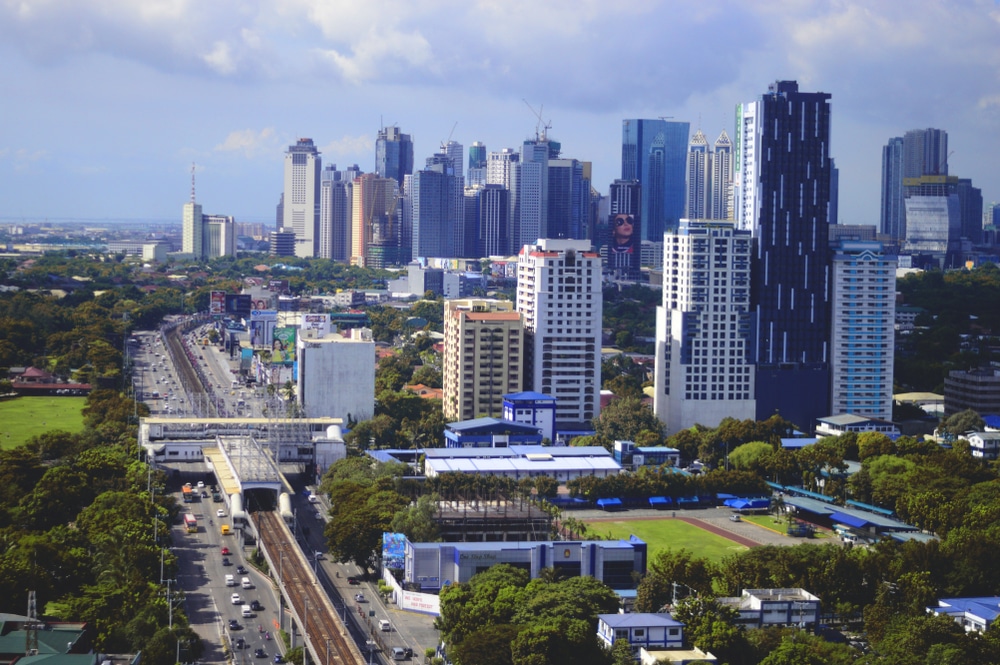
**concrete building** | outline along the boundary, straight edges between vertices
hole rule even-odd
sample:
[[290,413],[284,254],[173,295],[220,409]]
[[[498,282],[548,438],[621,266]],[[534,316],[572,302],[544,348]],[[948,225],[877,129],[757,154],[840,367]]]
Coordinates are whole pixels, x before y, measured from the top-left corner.
[[376,142],[376,175],[382,178],[390,178],[396,181],[397,188],[402,188],[405,176],[412,174],[414,163],[413,143],[410,135],[402,133],[398,127],[384,127],[379,130]]
[[686,219],[731,219],[732,205],[732,144],[726,132],[722,132],[716,141],[713,151],[700,128],[692,138],[689,146],[688,157]]
[[881,242],[841,241],[836,248],[832,263],[833,283],[833,310],[837,313],[832,322],[831,351],[831,399],[830,414],[851,414],[885,420],[892,420],[893,363],[895,332],[895,282],[896,258],[883,254]]
[[997,460],[1000,449],[1000,432],[990,431],[984,432],[975,432],[970,434],[965,438],[969,441],[970,453],[973,457],[985,460]]
[[670,649],[680,649],[684,643],[683,632],[684,624],[676,620],[668,612],[652,613],[598,614],[597,636],[608,650],[614,646],[615,641],[623,639],[629,642],[634,654],[637,654],[640,648],[661,650]]
[[424,474],[428,477],[433,477],[446,473],[456,473],[503,476],[516,480],[541,476],[548,476],[562,483],[584,476],[604,477],[621,474],[622,468],[602,446],[556,447],[533,445],[509,445],[504,447],[428,448],[424,450],[425,458]]
[[503,419],[540,428],[543,439],[547,439],[550,443],[555,441],[556,427],[556,399],[550,396],[530,391],[504,395],[503,402]]
[[203,219],[202,206],[194,201],[194,193],[192,190],[192,197],[190,202],[184,204],[182,214],[182,253],[191,255],[198,259],[203,258]]
[[786,588],[782,589],[744,589],[740,597],[721,597],[717,599],[722,605],[730,607],[738,612],[737,624],[746,628],[761,628],[775,626],[796,626],[809,630],[815,630],[820,620],[820,601],[818,597],[800,588]]
[[947,616],[951,617],[968,632],[986,632],[1000,615],[1000,596],[987,597],[952,598],[938,599],[937,606],[926,607],[928,613]]
[[622,180],[638,180],[642,190],[642,199],[639,213],[643,221],[641,240],[660,241],[665,231],[675,228],[684,214],[686,194],[685,180],[688,144],[690,135],[690,123],[658,119],[625,119],[622,125]]
[[300,138],[295,145],[289,147],[285,155],[284,168],[284,185],[282,230],[295,232],[295,256],[300,257],[316,257],[320,203],[320,174],[322,161],[319,152],[310,138]]
[[947,417],[970,408],[980,414],[993,414],[1000,413],[1000,366],[991,365],[970,370],[951,370],[944,380],[944,415]]
[[506,300],[446,300],[444,312],[445,349],[443,362],[444,418],[451,421],[468,420],[480,416],[500,416],[503,409],[503,396],[508,393],[520,392],[524,389],[525,337],[522,315],[514,309],[514,303]]
[[725,221],[682,220],[680,229],[664,236],[663,304],[657,309],[654,412],[671,434],[698,424],[714,428],[725,418],[754,419],[756,412],[754,367],[749,361],[751,339],[750,288],[751,233]]
[[223,256],[236,256],[236,242],[235,221],[232,216],[216,215],[202,215],[203,240],[201,244],[202,248],[202,257],[206,259],[217,258]]
[[524,246],[519,255],[516,308],[522,314],[529,348],[530,376],[526,382],[534,391],[554,396],[557,401],[556,413],[557,429],[564,424],[572,428],[596,418],[600,412],[602,296],[600,256],[591,250],[590,241],[539,239],[536,244]]
[[[352,265],[364,267],[383,267],[387,264],[385,255],[388,247],[390,255],[394,246],[399,260],[403,242],[403,234],[398,223],[397,211],[400,191],[395,179],[382,177],[375,174],[362,174],[354,180],[352,185],[351,228],[351,242],[350,261]],[[388,265],[398,261],[389,260]]]
[[513,445],[522,445],[541,446],[542,438],[539,428],[498,418],[485,417],[458,422],[448,423],[445,428],[445,448],[501,448]]
[[362,174],[357,164],[343,171],[338,171],[335,165],[330,165],[321,170],[319,228],[319,237],[316,256],[339,261],[348,261],[350,257],[352,208],[353,200],[353,181]]
[[306,414],[310,417],[331,417],[359,421],[371,418],[374,414],[375,390],[375,348],[370,329],[352,329],[347,336],[334,333],[320,337],[310,337],[307,331],[302,331],[297,340],[298,376],[297,396]]

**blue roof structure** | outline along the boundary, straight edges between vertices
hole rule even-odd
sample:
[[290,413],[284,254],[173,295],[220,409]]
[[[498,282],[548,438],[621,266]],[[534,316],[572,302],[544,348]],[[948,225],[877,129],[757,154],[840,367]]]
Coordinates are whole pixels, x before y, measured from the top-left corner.
[[935,607],[928,607],[927,609],[938,614],[945,614],[951,616],[967,614],[985,619],[989,623],[995,621],[1000,614],[1000,595],[990,597],[952,598],[938,600],[939,606]]
[[606,498],[600,499],[596,502],[597,507],[604,510],[615,509],[619,509],[623,508],[623,502],[618,498]]
[[850,506],[858,508],[862,510],[873,512],[887,517],[891,517],[895,514],[892,510],[849,499],[845,503]]
[[615,629],[652,627],[683,627],[684,624],[676,620],[668,613],[630,613],[624,614],[617,613],[613,614],[598,614],[598,620]]
[[870,524],[868,520],[858,516],[845,514],[838,511],[830,513],[830,518],[833,522],[847,525],[848,526],[856,528],[863,528]]
[[673,502],[670,497],[650,497],[648,500],[650,506],[656,507],[657,506],[665,506]]
[[525,392],[512,393],[504,395],[503,398],[509,400],[546,400],[554,402],[557,400],[553,396],[533,391],[523,391]]
[[810,445],[815,444],[819,439],[815,437],[808,437],[804,438],[796,437],[790,437],[788,438],[781,438],[780,441],[781,447],[785,449],[800,449]]
[[541,428],[534,426],[496,418],[487,417],[449,423],[445,426],[452,431],[467,433],[473,431],[492,432],[520,432],[528,434],[537,434]]

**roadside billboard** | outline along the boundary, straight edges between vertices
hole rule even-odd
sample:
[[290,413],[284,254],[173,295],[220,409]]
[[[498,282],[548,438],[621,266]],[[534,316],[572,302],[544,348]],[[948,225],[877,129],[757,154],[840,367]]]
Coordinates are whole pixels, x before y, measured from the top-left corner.
[[237,318],[247,318],[252,310],[252,297],[248,294],[227,294],[225,297],[225,313],[230,314]]
[[289,365],[293,364],[296,359],[296,342],[297,328],[293,327],[281,327],[274,329],[271,347],[271,360],[272,364],[279,363]]
[[302,316],[301,330],[306,331],[315,331],[316,337],[322,337],[326,335],[330,332],[330,315],[327,313],[307,313]]
[[266,348],[272,346],[274,332],[277,321],[277,310],[252,310],[250,313],[250,337],[251,345],[255,348]]
[[209,313],[214,316],[225,314],[226,294],[224,291],[210,291]]

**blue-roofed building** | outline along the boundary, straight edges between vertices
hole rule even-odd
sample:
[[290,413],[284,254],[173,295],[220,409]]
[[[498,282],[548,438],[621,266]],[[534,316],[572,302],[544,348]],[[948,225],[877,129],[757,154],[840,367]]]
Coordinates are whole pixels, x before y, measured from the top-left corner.
[[675,467],[680,467],[680,453],[679,449],[662,446],[637,446],[633,441],[615,440],[613,446],[614,459],[625,467],[630,467],[634,470],[644,466],[658,466],[668,463]]
[[551,442],[555,441],[555,429],[556,399],[549,395],[532,391],[508,394],[503,396],[502,411],[503,419],[539,427],[543,438],[547,439]]
[[987,597],[951,598],[938,600],[938,605],[927,608],[928,613],[950,616],[968,632],[985,632],[1000,614],[1000,596]]
[[1000,431],[1000,415],[992,414],[985,414],[981,416],[985,425],[985,431]]
[[633,653],[637,654],[640,648],[651,649],[680,649],[683,645],[683,632],[684,624],[674,619],[669,613],[653,613],[599,614],[597,633],[599,639],[610,649],[616,640],[625,639],[631,645]]
[[446,424],[445,432],[446,448],[503,448],[513,445],[541,445],[543,436],[539,427],[502,419],[485,417]]
[[860,433],[869,432],[877,432],[885,434],[894,440],[902,435],[899,429],[893,422],[848,413],[818,418],[817,420],[816,433],[818,437],[829,436],[839,436],[848,432]]
[[636,587],[636,578],[645,575],[648,555],[646,542],[633,536],[629,540],[605,541],[552,541],[530,542],[519,541],[489,542],[415,543],[407,540],[405,544],[404,582],[411,588],[434,592],[446,584],[466,582],[476,574],[502,563],[526,570],[532,579],[537,578],[545,568],[553,568],[569,576],[590,576],[603,582],[612,589],[630,590]]
[[985,460],[994,460],[998,458],[998,451],[1000,451],[1000,431],[972,432],[965,437],[969,444],[969,452],[974,457]]
[[507,476],[516,480],[541,476],[549,476],[562,483],[581,476],[604,477],[621,473],[623,469],[602,446],[572,447],[558,447],[534,445],[512,445],[504,448],[459,448],[425,449],[424,473],[428,478],[448,472]]

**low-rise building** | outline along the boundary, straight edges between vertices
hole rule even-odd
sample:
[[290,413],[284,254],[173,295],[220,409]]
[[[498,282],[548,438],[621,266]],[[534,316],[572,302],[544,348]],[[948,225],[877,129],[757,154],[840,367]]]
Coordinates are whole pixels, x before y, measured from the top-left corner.
[[720,604],[735,609],[738,613],[737,624],[749,628],[760,628],[774,626],[797,626],[804,629],[813,630],[819,622],[820,612],[820,601],[818,597],[800,588],[780,588],[778,589],[745,589],[740,597],[718,597]]
[[602,643],[610,649],[618,639],[628,640],[634,654],[638,653],[639,649],[680,649],[683,645],[683,630],[684,624],[674,619],[668,612],[655,613],[599,614],[597,634]]
[[539,427],[543,437],[551,442],[556,441],[555,430],[556,399],[552,396],[532,391],[517,392],[503,395],[503,419]]
[[889,421],[846,413],[817,419],[816,435],[820,437],[827,436],[838,436],[850,432],[856,433],[875,432],[883,433],[894,439],[900,436],[900,430],[895,424]]
[[718,662],[716,657],[712,654],[701,650],[695,647],[691,649],[665,650],[648,650],[641,648],[639,652],[639,659],[640,665],[676,665],[713,664]]
[[445,433],[446,448],[503,448],[513,445],[542,445],[542,436],[538,427],[496,418],[486,417],[446,424]]
[[975,432],[970,434],[966,437],[969,443],[971,456],[986,460],[994,460],[998,458],[998,451],[1000,451],[1000,432]]
[[970,409],[980,413],[1000,413],[1000,366],[992,366],[969,370],[951,370],[944,380],[944,416],[948,417],[962,411]]
[[432,477],[446,473],[460,473],[505,476],[517,480],[542,476],[549,476],[561,483],[583,476],[604,477],[621,473],[623,469],[602,446],[561,447],[513,445],[508,447],[492,448],[425,448],[425,476]]
[[951,617],[968,632],[985,632],[1000,615],[1000,596],[993,596],[989,597],[950,598],[938,600],[938,605],[927,608],[927,612]]

